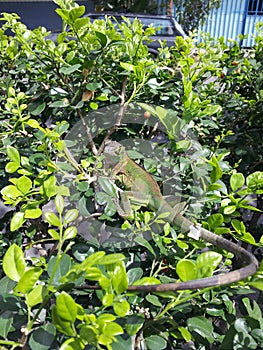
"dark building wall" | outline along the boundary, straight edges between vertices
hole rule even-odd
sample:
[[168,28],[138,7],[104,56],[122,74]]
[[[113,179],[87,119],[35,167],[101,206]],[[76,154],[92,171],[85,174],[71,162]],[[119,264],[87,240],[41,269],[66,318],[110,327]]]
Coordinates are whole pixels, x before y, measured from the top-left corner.
[[[0,1],[0,13],[5,12],[11,13],[15,13],[19,15],[23,23],[26,24],[29,29],[33,29],[39,26],[43,26],[50,30],[60,30],[62,23],[60,17],[56,14],[55,10],[58,6],[52,2],[54,1],[10,1]],[[94,10],[94,6],[92,1],[76,1],[80,5],[85,5],[87,12]]]

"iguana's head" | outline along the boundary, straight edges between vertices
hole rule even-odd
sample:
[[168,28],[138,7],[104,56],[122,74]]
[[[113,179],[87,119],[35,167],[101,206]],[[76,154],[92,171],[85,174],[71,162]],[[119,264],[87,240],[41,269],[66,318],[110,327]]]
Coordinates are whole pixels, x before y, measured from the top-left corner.
[[103,154],[106,154],[114,156],[115,155],[120,155],[122,150],[126,149],[124,147],[124,146],[117,142],[116,141],[106,140],[104,149]]
[[107,169],[112,168],[117,164],[122,161],[126,154],[125,147],[119,143],[115,141],[107,140],[105,143],[104,152],[103,150],[105,168]]

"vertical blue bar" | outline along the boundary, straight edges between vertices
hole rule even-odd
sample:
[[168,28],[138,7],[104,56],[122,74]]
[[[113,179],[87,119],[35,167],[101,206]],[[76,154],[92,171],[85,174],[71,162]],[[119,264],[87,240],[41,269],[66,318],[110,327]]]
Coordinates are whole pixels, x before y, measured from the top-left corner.
[[[245,32],[246,24],[249,18],[248,15],[249,1],[251,0],[246,0],[245,8],[244,11],[244,15],[242,25],[241,33],[242,35],[246,34]],[[243,40],[241,40],[239,45],[242,47],[243,45]]]

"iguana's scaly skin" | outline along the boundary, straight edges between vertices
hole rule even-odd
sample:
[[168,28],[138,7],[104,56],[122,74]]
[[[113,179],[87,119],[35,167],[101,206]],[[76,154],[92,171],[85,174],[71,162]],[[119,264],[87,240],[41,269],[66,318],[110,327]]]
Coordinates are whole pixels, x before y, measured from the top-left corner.
[[255,273],[258,267],[258,262],[254,256],[241,247],[205,229],[195,225],[167,203],[164,198],[157,183],[151,175],[132,160],[128,156],[124,147],[120,143],[113,141],[106,141],[104,152],[105,160],[105,166],[106,170],[111,169],[111,175],[115,176],[120,174],[126,188],[131,190],[131,196],[144,196],[144,200],[147,200],[147,207],[158,214],[163,213],[170,213],[165,219],[170,223],[175,225],[182,229],[183,232],[188,232],[195,229],[198,234],[199,238],[209,242],[216,246],[229,251],[233,253],[241,259],[246,266],[234,271],[224,274],[201,279],[178,283],[174,283],[155,285],[128,286],[128,291],[145,291],[149,292],[158,291],[165,291],[184,290],[208,287],[211,286],[220,286],[233,283],[245,278]]

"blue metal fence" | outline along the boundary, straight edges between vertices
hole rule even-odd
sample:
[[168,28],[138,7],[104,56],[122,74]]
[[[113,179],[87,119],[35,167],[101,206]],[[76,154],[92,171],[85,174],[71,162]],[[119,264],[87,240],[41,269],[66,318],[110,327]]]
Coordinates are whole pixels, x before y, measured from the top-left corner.
[[[221,6],[217,9],[212,10],[204,24],[198,30],[209,33],[213,38],[218,38],[223,36],[227,39],[233,39],[238,40],[239,34],[247,34],[247,38],[239,43],[244,47],[249,47],[253,45],[254,41],[253,37],[256,33],[255,26],[256,22],[263,22],[263,0],[222,0]],[[167,0],[158,0],[160,11],[164,13],[167,12]],[[173,11],[176,18],[176,0],[174,0]]]
[[251,47],[254,42],[253,36],[256,34],[255,25],[258,22],[263,22],[263,0],[223,0],[219,9],[213,9],[204,25],[199,28],[203,31],[209,33],[212,37],[217,38],[223,36],[227,39],[238,39],[239,34],[246,35],[248,37],[240,42],[243,47]]

